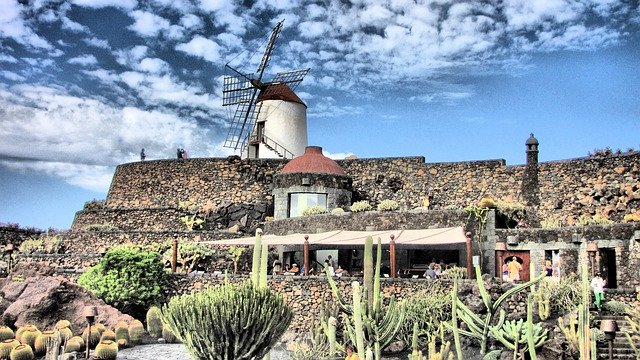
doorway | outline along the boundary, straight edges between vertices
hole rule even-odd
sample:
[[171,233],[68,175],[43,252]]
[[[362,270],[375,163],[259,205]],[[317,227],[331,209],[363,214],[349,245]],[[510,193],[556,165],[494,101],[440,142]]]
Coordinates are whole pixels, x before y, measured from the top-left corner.
[[[513,260],[514,256],[517,261],[521,264],[522,268],[519,273],[520,279],[521,281],[525,282],[530,280],[530,255],[529,251],[505,251],[503,258],[503,265]],[[503,268],[501,264],[499,269]]]
[[615,249],[611,248],[600,248],[600,265],[599,269],[601,276],[606,282],[606,288],[617,288],[617,275]]

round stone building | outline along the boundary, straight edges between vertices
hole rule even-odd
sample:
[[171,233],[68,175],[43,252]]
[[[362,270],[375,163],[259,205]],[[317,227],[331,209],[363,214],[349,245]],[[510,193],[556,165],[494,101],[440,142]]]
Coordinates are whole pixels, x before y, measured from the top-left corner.
[[352,186],[352,178],[333,160],[323,155],[321,147],[313,146],[307,146],[303,155],[296,157],[284,166],[280,172],[274,176],[274,186],[273,190],[274,200],[274,220],[301,216],[304,209],[313,206],[323,206],[329,211],[336,208],[346,208],[351,204]]

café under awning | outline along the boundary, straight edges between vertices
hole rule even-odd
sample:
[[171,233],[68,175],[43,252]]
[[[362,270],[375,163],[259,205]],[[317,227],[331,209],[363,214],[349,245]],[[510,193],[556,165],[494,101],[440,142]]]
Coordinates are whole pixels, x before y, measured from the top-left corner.
[[[467,274],[471,277],[472,262],[471,251],[471,240],[466,236],[463,227],[449,227],[445,228],[406,230],[402,229],[379,231],[354,231],[340,230],[311,234],[267,235],[262,235],[262,244],[274,246],[279,245],[292,246],[299,245],[303,246],[305,275],[308,275],[309,263],[309,247],[345,247],[364,246],[367,237],[372,236],[375,242],[379,237],[382,245],[390,246],[391,276],[395,276],[395,246],[406,247],[414,247],[437,246],[459,244],[466,244]],[[255,245],[255,236],[242,238],[201,242],[202,243],[233,246],[231,245]]]

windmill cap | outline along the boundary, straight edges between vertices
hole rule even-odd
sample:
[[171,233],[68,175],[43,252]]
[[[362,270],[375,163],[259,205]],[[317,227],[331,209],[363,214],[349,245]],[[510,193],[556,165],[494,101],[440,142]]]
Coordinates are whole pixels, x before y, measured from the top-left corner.
[[282,174],[291,173],[310,173],[329,174],[346,176],[344,169],[333,160],[327,157],[322,154],[322,147],[316,146],[307,146],[303,155],[298,156],[285,165],[281,171]]
[[289,86],[283,83],[276,83],[274,84],[267,84],[263,90],[260,93],[257,99],[257,102],[268,100],[279,100],[298,103],[304,105],[306,108],[306,104],[289,88]]

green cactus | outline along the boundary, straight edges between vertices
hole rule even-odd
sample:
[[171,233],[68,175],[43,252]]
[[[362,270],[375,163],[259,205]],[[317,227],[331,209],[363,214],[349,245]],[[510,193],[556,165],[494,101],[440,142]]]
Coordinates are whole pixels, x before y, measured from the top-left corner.
[[71,341],[72,340],[77,342],[80,346],[81,350],[84,349],[85,345],[84,339],[80,336],[73,336],[67,341]]
[[629,329],[623,329],[624,334],[628,341],[635,354],[636,358],[640,359],[640,347],[637,345],[640,344],[640,312],[633,310],[635,311],[630,311],[629,315],[625,317],[629,326]]
[[581,285],[582,303],[578,306],[579,350],[581,360],[590,360],[592,356],[591,351],[591,332],[589,326],[589,309],[591,289],[588,277],[588,271],[586,262],[582,261],[581,264]]
[[85,346],[92,348],[94,348],[100,341],[101,334],[94,324],[90,328],[86,328],[83,330],[82,337],[85,341],[84,340]]
[[71,322],[68,320],[60,320],[56,323],[55,328],[57,329],[70,328],[71,326]]
[[151,306],[148,311],[146,315],[147,331],[153,338],[157,339],[162,336],[162,331],[163,327],[162,316],[160,309],[156,306]]
[[506,320],[499,329],[494,326],[490,326],[491,334],[508,349],[513,351],[513,359],[524,358],[524,353],[529,352],[529,359],[536,360],[535,348],[539,347],[544,344],[547,338],[547,330],[543,330],[539,323],[533,324],[532,320],[533,316],[533,296],[529,294],[528,301],[528,313],[526,322],[521,319],[517,321]]
[[102,333],[106,330],[107,330],[106,326],[102,323],[97,323],[94,325],[97,331],[102,335]]
[[23,344],[16,346],[11,352],[9,358],[11,360],[33,360],[35,357],[32,349],[30,345],[24,344]]
[[114,360],[117,358],[118,350],[118,346],[116,342],[109,340],[103,340],[96,346],[95,351],[95,355],[102,360]]
[[65,341],[73,337],[73,333],[71,329],[67,327],[63,328],[57,330],[59,331],[62,341]]
[[100,340],[101,341],[109,340],[115,342],[116,340],[116,335],[114,331],[112,330],[105,330],[102,334]]
[[428,360],[453,360],[453,355],[450,351],[450,343],[449,341],[442,343],[440,347],[440,351],[436,351],[435,337],[432,337],[428,347],[428,351],[429,355]]
[[132,347],[133,346],[140,344],[141,344],[145,333],[144,326],[139,320],[132,320],[129,324],[128,331],[129,329],[129,336]]
[[480,267],[475,266],[476,279],[482,300],[487,309],[487,313],[483,319],[471,310],[457,297],[457,293],[453,294],[455,305],[451,307],[456,310],[456,319],[450,323],[446,323],[446,326],[453,330],[456,327],[458,318],[467,325],[468,330],[457,329],[460,334],[476,339],[480,341],[482,355],[486,354],[487,343],[489,336],[489,332],[495,315],[499,312],[499,318],[497,323],[493,328],[500,329],[504,323],[505,316],[505,312],[500,306],[507,298],[516,293],[524,290],[534,285],[543,279],[546,275],[542,274],[525,283],[513,287],[501,295],[497,300],[493,301],[486,289],[483,282]]
[[6,326],[0,326],[0,341],[6,340],[9,339],[13,339],[15,336],[14,331],[10,328]]
[[35,342],[37,338],[41,333],[37,328],[33,327],[34,328],[29,328],[24,331],[21,336],[21,343],[24,344],[29,345],[29,346],[32,350],[34,347]]
[[293,317],[293,312],[285,303],[281,296],[271,292],[268,288],[256,287],[249,280],[238,284],[227,283],[207,288],[199,292],[174,297],[163,307],[162,311],[166,322],[182,340],[191,356],[203,360],[221,360],[261,358],[268,352],[288,327]]
[[19,345],[21,345],[19,341],[15,339],[6,339],[1,342],[0,343],[0,359],[4,360],[9,359],[10,354],[13,349]]
[[35,325],[28,324],[22,326],[16,330],[15,335],[16,340],[20,341],[22,344],[22,335],[25,331],[30,330],[37,330],[37,327],[33,326]]
[[325,272],[332,291],[340,308],[345,315],[343,319],[347,335],[356,346],[359,358],[363,358],[367,349],[371,348],[376,360],[381,358],[381,350],[393,340],[405,319],[406,311],[404,306],[397,303],[392,296],[388,307],[382,309],[382,293],[380,289],[380,272],[382,248],[380,239],[378,239],[375,268],[373,266],[372,249],[374,240],[369,236],[365,241],[364,262],[364,291],[361,290],[359,283],[355,282],[352,285],[352,304],[348,304],[342,297],[333,278],[329,274],[325,267]]
[[83,346],[82,345],[77,339],[73,338],[67,340],[64,350],[64,353],[78,352],[82,350]]
[[47,347],[47,339],[57,336],[56,332],[51,330],[47,330],[49,331],[44,331],[39,334],[36,338],[34,342],[33,348],[34,355],[42,355],[46,353]]
[[178,340],[176,336],[169,326],[166,324],[163,325],[162,334],[162,338],[168,343],[174,343],[178,342]]
[[129,334],[129,327],[127,323],[123,321],[119,321],[116,325],[115,329],[116,339],[116,340],[118,344],[121,348],[128,347],[130,346],[131,342]]

